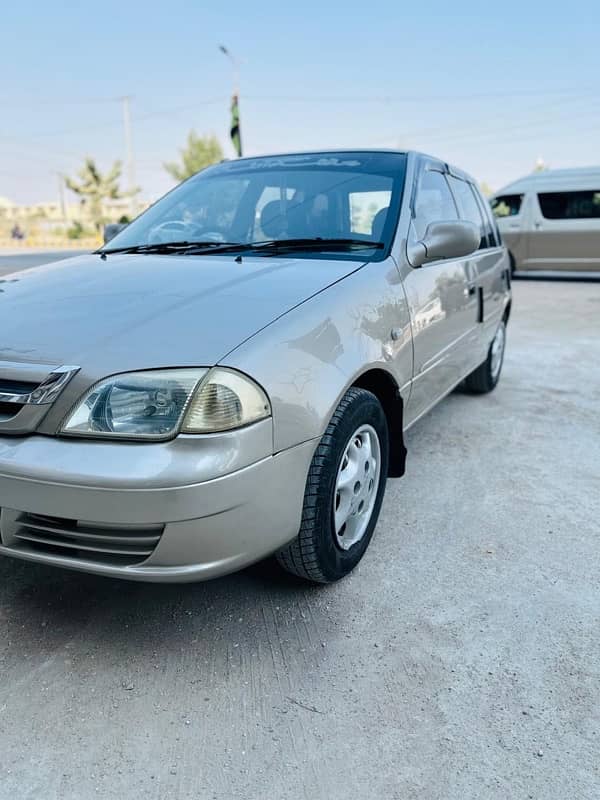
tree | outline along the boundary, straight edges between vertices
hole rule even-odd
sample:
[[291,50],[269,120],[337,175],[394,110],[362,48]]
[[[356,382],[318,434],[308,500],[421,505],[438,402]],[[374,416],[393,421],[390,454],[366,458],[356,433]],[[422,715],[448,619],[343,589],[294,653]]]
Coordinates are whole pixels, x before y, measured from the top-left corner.
[[88,215],[95,226],[98,230],[104,221],[102,210],[102,204],[104,200],[113,199],[119,199],[131,195],[131,192],[121,192],[119,188],[119,180],[121,176],[122,167],[120,161],[116,161],[108,173],[102,176],[93,159],[87,157],[81,170],[77,173],[79,181],[68,178],[64,178],[67,187],[82,198],[81,203],[87,206]]
[[178,181],[182,181],[199,171],[223,159],[223,153],[220,143],[214,135],[208,136],[198,136],[195,131],[191,130],[188,136],[186,146],[180,150],[181,158],[181,164],[174,162],[164,163],[164,167],[170,175]]

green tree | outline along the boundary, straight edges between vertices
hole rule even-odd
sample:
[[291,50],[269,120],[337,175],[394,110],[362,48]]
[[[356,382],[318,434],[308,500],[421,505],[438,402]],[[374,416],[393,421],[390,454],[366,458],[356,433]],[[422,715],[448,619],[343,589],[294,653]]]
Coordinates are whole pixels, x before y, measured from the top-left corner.
[[103,175],[98,169],[93,159],[87,157],[82,168],[77,174],[78,180],[65,178],[66,186],[72,191],[80,196],[82,204],[86,207],[87,213],[97,230],[105,220],[102,211],[102,202],[109,199],[119,199],[131,195],[131,192],[121,192],[119,185],[122,170],[121,161],[116,161],[108,172]]
[[164,163],[164,167],[170,175],[178,181],[182,181],[199,171],[223,159],[223,152],[218,140],[214,135],[208,136],[198,136],[195,131],[191,130],[188,136],[186,146],[180,150],[181,163],[171,162]]

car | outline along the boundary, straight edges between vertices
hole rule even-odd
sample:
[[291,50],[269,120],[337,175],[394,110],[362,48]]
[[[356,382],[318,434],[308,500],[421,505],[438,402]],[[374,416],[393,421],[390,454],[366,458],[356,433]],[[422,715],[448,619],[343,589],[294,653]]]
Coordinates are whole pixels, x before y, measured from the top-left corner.
[[536,172],[505,187],[490,199],[502,235],[509,250],[512,271],[577,271],[594,273],[600,271],[600,167],[545,170]]
[[274,554],[285,570],[311,582],[328,583],[346,576],[361,560],[373,536],[388,477],[402,477],[406,463],[405,431],[459,384],[476,395],[492,391],[500,378],[511,306],[509,260],[488,206],[470,176],[438,159],[415,152],[361,150],[288,154],[225,161],[196,174],[148,209],[97,252],[14,274],[0,293],[0,554],[108,576],[153,581],[196,581],[227,574]]

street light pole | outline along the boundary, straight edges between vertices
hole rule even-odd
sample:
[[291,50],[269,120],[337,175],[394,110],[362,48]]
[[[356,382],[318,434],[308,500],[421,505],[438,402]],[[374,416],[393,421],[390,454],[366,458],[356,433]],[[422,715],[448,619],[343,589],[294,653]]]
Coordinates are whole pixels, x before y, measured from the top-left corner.
[[232,65],[233,79],[233,95],[239,97],[240,79],[240,61],[223,45],[219,45],[220,51],[228,58]]

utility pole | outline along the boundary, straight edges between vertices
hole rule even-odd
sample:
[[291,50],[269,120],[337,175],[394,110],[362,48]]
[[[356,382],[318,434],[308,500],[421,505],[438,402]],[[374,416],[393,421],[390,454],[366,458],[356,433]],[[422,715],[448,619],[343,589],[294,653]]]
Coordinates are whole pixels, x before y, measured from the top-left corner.
[[135,170],[131,129],[131,123],[130,106],[131,96],[125,96],[120,99],[123,105],[123,113],[124,131],[126,150],[126,164],[130,196],[130,214],[133,219],[137,214],[137,201],[134,193],[136,188],[135,181]]
[[64,187],[64,176],[61,172],[57,172],[58,186],[59,207],[61,212],[61,216],[63,221],[67,221],[67,213],[65,200]]

